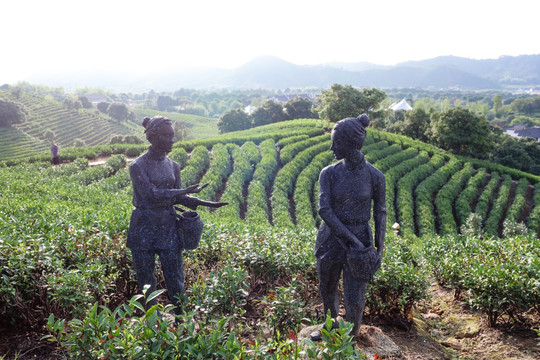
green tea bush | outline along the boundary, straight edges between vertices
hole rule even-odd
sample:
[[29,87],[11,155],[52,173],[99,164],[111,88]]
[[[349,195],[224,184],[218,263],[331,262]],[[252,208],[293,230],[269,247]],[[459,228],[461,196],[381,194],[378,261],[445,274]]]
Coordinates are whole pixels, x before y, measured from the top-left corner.
[[503,214],[504,214],[509,197],[512,184],[512,179],[510,175],[502,175],[503,180],[501,186],[500,184],[499,191],[497,197],[493,203],[493,205],[486,221],[484,230],[487,235],[499,236],[499,222],[503,220]]
[[413,195],[415,187],[444,164],[444,159],[442,156],[434,155],[428,163],[419,166],[419,167],[400,178],[397,183],[397,197],[396,201],[397,205],[397,220],[399,223],[401,228],[400,230],[403,235],[408,238],[416,235],[415,228],[415,199]]
[[481,237],[448,237],[428,239],[425,246],[425,257],[429,262],[436,278],[442,285],[449,286],[455,289],[457,297],[463,295],[468,304],[487,315],[490,326],[494,326],[499,321],[515,321],[523,323],[527,322],[527,314],[539,314],[540,286],[537,279],[540,272],[540,240],[533,236],[520,236],[511,238]]
[[462,226],[467,220],[472,210],[471,207],[475,199],[479,193],[479,190],[484,182],[486,177],[486,169],[482,168],[477,171],[477,173],[468,180],[465,188],[458,197],[455,203],[455,208],[457,223],[458,228]]
[[190,185],[196,184],[202,176],[209,164],[210,160],[210,155],[206,147],[198,146],[193,149],[186,166],[181,171],[182,186],[186,187]]

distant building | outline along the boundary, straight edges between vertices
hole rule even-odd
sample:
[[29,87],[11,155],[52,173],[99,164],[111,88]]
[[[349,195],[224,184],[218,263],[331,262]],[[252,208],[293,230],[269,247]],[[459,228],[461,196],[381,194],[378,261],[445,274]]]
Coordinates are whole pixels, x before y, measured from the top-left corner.
[[258,107],[251,105],[249,105],[245,107],[244,110],[246,114],[251,115],[257,108]]
[[277,102],[284,103],[288,102],[288,101],[298,97],[308,99],[312,101],[314,100],[314,96],[310,94],[289,94],[287,95],[276,95],[269,98],[269,100],[271,100]]
[[392,104],[389,108],[389,109],[394,111],[403,110],[408,111],[413,109],[407,102],[404,98],[400,102],[396,102]]
[[508,128],[504,131],[504,133],[513,137],[519,138],[528,137],[533,138],[540,142],[540,127],[528,128],[526,126],[522,125],[515,125],[514,127]]
[[105,95],[97,93],[93,93],[88,95],[87,96],[88,100],[93,104],[95,105],[101,102],[107,102],[109,101],[107,97]]

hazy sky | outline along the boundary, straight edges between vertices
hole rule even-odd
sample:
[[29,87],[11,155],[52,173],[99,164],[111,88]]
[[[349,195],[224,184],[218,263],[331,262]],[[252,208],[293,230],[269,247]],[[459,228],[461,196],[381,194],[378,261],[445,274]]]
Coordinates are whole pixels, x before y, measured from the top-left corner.
[[334,61],[351,62],[366,61],[389,66],[403,61],[425,59],[443,55],[452,55],[479,59],[494,58],[504,55],[540,54],[540,26],[538,20],[540,0],[458,0],[448,1],[426,0],[348,0],[317,1],[313,0],[175,0],[95,0],[91,1],[63,0],[5,0],[0,7],[0,83],[13,83],[34,74],[78,70],[102,70],[148,72],[156,70],[184,66],[236,67],[260,55],[274,55],[296,64],[317,64]]

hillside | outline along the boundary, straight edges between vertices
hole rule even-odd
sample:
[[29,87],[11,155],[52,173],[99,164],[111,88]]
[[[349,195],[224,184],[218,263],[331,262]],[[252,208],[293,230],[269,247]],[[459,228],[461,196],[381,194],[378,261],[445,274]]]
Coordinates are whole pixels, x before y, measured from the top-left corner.
[[136,134],[141,136],[142,132],[135,124],[128,122],[119,122],[101,113],[95,109],[67,110],[59,103],[33,94],[21,93],[20,98],[16,99],[9,91],[0,90],[0,98],[7,100],[16,101],[23,104],[28,112],[26,121],[15,125],[11,128],[4,129],[0,135],[0,160],[12,160],[23,159],[49,150],[50,144],[45,135],[48,130],[53,131],[55,135],[55,142],[62,148],[73,146],[76,139],[80,139],[88,146],[107,144],[111,136],[115,134],[120,135]]
[[129,121],[120,122],[95,109],[68,110],[59,103],[36,95],[23,92],[19,99],[15,99],[11,92],[6,90],[0,90],[0,99],[15,101],[23,104],[28,112],[26,121],[9,128],[2,128],[0,135],[0,161],[16,161],[48,152],[50,148],[50,144],[44,134],[51,129],[55,135],[55,142],[63,149],[74,146],[76,139],[82,140],[88,147],[108,144],[112,135],[136,135],[144,140],[143,127],[139,124],[145,116],[151,116],[162,114],[176,121],[180,121],[188,127],[190,135],[195,138],[207,137],[217,135],[217,119],[203,117],[194,115],[173,113],[163,113],[151,110],[135,110],[140,120],[136,123]]

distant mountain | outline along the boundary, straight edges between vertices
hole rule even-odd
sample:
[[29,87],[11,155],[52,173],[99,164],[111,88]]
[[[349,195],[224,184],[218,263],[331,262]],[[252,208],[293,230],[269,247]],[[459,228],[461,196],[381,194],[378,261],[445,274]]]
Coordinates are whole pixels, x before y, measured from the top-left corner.
[[420,61],[410,61],[391,66],[382,66],[364,62],[354,63],[335,63],[319,65],[297,65],[273,56],[258,57],[235,69],[182,69],[171,71],[156,72],[146,75],[121,74],[117,73],[65,74],[27,79],[27,81],[52,86],[62,86],[68,90],[83,87],[100,87],[122,92],[163,91],[172,91],[181,88],[211,89],[222,88],[256,88],[279,89],[302,87],[327,88],[335,83],[348,84],[359,87],[402,88],[448,89],[452,88],[470,90],[497,89],[512,85],[532,86],[540,84],[540,55],[524,55],[516,57],[504,56],[497,59],[477,60],[451,56],[443,56]]

